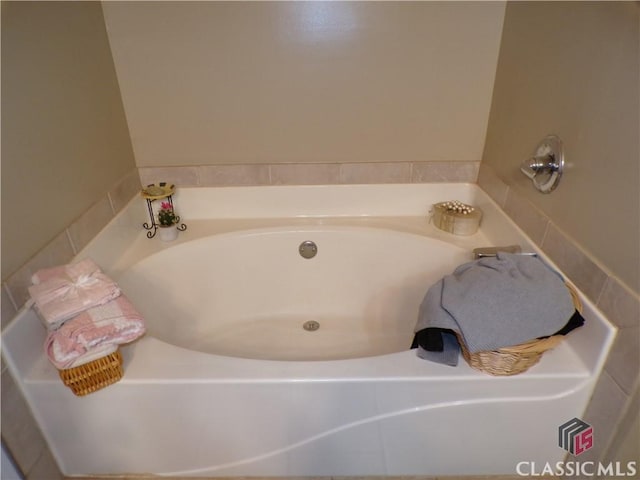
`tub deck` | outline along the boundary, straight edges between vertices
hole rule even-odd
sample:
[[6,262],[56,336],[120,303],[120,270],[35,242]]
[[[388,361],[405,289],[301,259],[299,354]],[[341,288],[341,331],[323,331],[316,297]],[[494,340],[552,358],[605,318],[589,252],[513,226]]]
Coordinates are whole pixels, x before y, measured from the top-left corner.
[[[527,372],[511,377],[495,377],[470,369],[462,359],[456,368],[423,361],[410,350],[365,358],[323,361],[282,361],[224,357],[181,348],[148,335],[123,349],[125,376],[120,382],[85,397],[76,397],[60,381],[56,371],[41,352],[45,332],[34,312],[27,308],[2,332],[3,352],[63,472],[68,475],[147,474],[206,477],[216,476],[513,475],[518,461],[553,462],[562,460],[565,452],[557,446],[557,427],[584,411],[615,334],[614,329],[581,293],[586,325],[577,330]],[[116,279],[137,262],[163,250],[212,235],[257,228],[352,226],[393,230],[447,241],[469,251],[480,246],[519,244],[526,250],[534,247],[484,193],[472,185],[336,186],[327,188],[217,189],[184,189],[174,201],[188,228],[175,243],[163,244],[157,239],[147,239],[142,227],[145,211],[138,198],[78,256],[90,256]],[[428,203],[455,198],[481,207],[486,215],[479,233],[461,238],[438,230],[425,218]],[[213,208],[213,218],[206,218],[205,209]],[[311,213],[302,215],[301,202]],[[271,207],[259,212],[261,203]]]

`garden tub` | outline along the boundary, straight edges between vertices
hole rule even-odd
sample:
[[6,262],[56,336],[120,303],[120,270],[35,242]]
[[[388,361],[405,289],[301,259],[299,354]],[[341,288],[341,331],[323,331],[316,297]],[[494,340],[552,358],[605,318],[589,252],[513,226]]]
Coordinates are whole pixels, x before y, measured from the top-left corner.
[[[586,322],[527,372],[511,377],[494,377],[470,368],[461,358],[457,368],[428,362],[409,349],[420,302],[428,287],[469,259],[474,247],[517,243],[531,251],[532,244],[476,185],[443,184],[195,189],[180,189],[173,201],[187,228],[174,243],[147,238],[141,226],[145,211],[138,198],[77,257],[91,256],[114,278],[147,320],[148,335],[123,349],[125,375],[120,382],[82,398],[73,397],[42,353],[43,329],[32,309],[24,308],[3,334],[4,353],[63,472],[68,475],[143,474],[182,476],[513,475],[519,462],[557,462],[567,453],[557,445],[558,426],[583,413],[615,331],[581,294]],[[481,207],[485,213],[479,232],[462,238],[436,229],[428,220],[428,206],[440,200],[458,199]]]

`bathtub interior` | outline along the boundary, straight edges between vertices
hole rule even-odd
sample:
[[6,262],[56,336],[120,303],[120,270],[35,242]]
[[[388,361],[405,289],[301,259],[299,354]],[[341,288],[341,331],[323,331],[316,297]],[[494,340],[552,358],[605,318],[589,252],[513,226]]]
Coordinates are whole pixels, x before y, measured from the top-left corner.
[[[270,352],[247,359],[247,350],[256,352],[255,345],[244,345],[242,351],[226,350],[208,345],[194,348],[191,338],[182,343],[170,329],[183,331],[190,312],[173,312],[142,340],[123,348],[126,376],[117,384],[87,397],[77,398],[62,384],[41,351],[45,331],[31,308],[24,308],[2,334],[3,355],[26,398],[63,472],[68,475],[140,473],[193,476],[272,475],[432,475],[514,474],[515,460],[560,461],[565,454],[554,442],[558,424],[583,413],[616,331],[611,325],[582,294],[586,324],[524,374],[500,379],[472,370],[462,361],[456,369],[420,361],[402,346],[383,351],[368,343],[353,359],[344,353],[349,346],[328,350],[322,346],[319,357],[269,358]],[[171,268],[197,263],[208,249],[210,237],[229,242],[291,238],[294,252],[301,237],[340,233],[379,235],[381,239],[365,243],[360,260],[380,251],[389,234],[416,241],[415,251],[408,247],[406,263],[411,264],[421,242],[430,246],[446,243],[450,258],[441,266],[449,271],[466,260],[474,247],[517,243],[532,251],[532,244],[476,185],[421,185],[184,189],[175,196],[175,204],[189,228],[172,244],[146,238],[140,224],[145,221],[143,203],[137,198],[77,257],[91,256],[135,295],[135,276],[155,270],[154,262],[172,261]],[[485,214],[479,233],[460,238],[437,230],[426,220],[429,205],[450,198],[480,206]],[[304,298],[305,291],[297,290],[302,299],[292,314],[297,326],[306,305],[327,309],[327,317],[340,317],[325,298],[342,294],[339,282],[325,282],[323,295]],[[392,287],[375,268],[386,269],[393,260],[387,254],[362,278],[343,279],[352,285],[381,278],[381,289]],[[291,255],[286,276],[270,263],[264,271],[277,271],[283,279],[296,276],[296,269],[322,265]],[[460,422],[464,422],[465,436],[475,447],[459,462]],[[182,287],[158,277],[159,284],[144,286],[159,295]],[[414,301],[431,278],[418,277],[406,294]],[[283,257],[262,260],[260,250],[251,250],[245,258],[248,265]],[[271,309],[282,308],[266,297],[261,300]],[[323,255],[335,247],[323,241],[320,245]],[[259,292],[263,277],[247,288]],[[363,297],[352,303],[353,312],[363,306]],[[406,345],[408,335],[398,337],[396,345]],[[286,283],[283,292],[303,286]],[[242,298],[231,298],[231,304],[243,304]],[[495,451],[512,452],[496,459]],[[384,307],[372,304],[371,312]]]
[[[452,266],[468,261],[468,251],[440,240],[375,228],[324,225],[320,227],[286,227],[238,232],[202,238],[150,256],[132,266],[118,278],[118,282],[145,317],[154,320],[148,323],[148,333],[165,342],[185,348],[225,356],[270,360],[336,360],[374,356],[404,351],[411,345],[417,311],[426,288],[448,273]],[[317,255],[309,260],[299,255],[298,245],[311,239],[317,246]],[[312,322],[312,330],[304,328]]]

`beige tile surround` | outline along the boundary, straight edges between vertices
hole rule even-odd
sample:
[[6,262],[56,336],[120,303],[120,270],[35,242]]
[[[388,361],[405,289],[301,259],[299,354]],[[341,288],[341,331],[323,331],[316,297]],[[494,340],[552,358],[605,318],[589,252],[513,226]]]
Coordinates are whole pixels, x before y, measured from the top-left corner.
[[112,220],[140,189],[140,183],[137,169],[133,169],[116,183],[104,196],[99,199],[85,212],[69,225],[41,250],[34,255],[29,261],[6,279],[3,279],[2,292],[2,328],[11,319],[28,298],[27,288],[30,284],[31,275],[41,268],[67,263],[93,239],[107,223]]
[[546,216],[514,189],[499,178],[490,166],[483,164],[479,170],[478,184],[512,219],[558,266],[562,271],[618,329],[618,333],[583,419],[594,427],[594,431],[598,432],[598,440],[593,448],[581,455],[580,461],[597,461],[606,457],[615,459],[615,452],[609,450],[609,446],[613,444],[624,417],[632,407],[632,397],[640,386],[640,296],[605,267],[592,258],[583,250],[578,242],[568,236]]
[[448,162],[393,162],[371,163],[307,163],[273,164],[219,165],[205,165],[170,167],[139,167],[141,181],[144,185],[160,181],[168,181],[186,187],[242,186],[295,185],[390,183],[475,182],[478,174],[480,162],[458,161]]
[[[607,448],[614,440],[621,421],[631,407],[631,397],[638,388],[640,365],[640,302],[637,294],[620,282],[609,272],[581,250],[580,246],[494,174],[491,168],[475,162],[427,162],[418,164],[347,164],[210,166],[143,168],[133,171],[115,185],[109,192],[2,285],[2,311],[3,325],[27,299],[27,287],[31,273],[39,268],[67,262],[95,236],[139,190],[141,184],[162,180],[174,182],[179,186],[212,186],[341,183],[466,182],[477,182],[550,257],[620,330],[614,346],[584,417],[599,433],[597,446],[584,454],[584,460],[597,460],[611,455]],[[53,479],[62,478],[34,421],[12,378],[3,366],[2,376],[3,424],[2,439],[14,456],[27,479]],[[514,477],[481,477],[509,479]],[[426,479],[431,477],[401,477]],[[452,479],[466,477],[438,477]]]

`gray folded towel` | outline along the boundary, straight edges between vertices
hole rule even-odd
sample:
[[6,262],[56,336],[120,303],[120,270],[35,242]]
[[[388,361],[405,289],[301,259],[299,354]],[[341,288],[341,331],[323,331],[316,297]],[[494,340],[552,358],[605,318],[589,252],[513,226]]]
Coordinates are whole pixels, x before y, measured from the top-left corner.
[[564,327],[575,311],[571,296],[561,277],[537,257],[499,252],[496,257],[483,258],[460,266],[450,275],[445,277],[429,289],[421,305],[415,332],[434,327],[449,329],[461,335],[469,351],[473,353],[515,345],[541,337],[552,335]]

